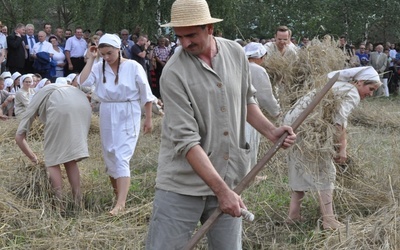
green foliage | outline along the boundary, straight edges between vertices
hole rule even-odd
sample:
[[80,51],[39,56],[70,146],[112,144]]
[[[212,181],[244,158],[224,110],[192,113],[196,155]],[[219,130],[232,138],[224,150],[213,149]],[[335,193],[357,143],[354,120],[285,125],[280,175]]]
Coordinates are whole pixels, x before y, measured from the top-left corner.
[[[400,31],[395,24],[400,6],[400,1],[368,0],[311,0],[307,1],[291,0],[280,1],[272,0],[208,0],[212,16],[225,19],[220,23],[216,24],[216,28],[223,31],[223,36],[231,39],[238,38],[247,39],[252,37],[265,38],[273,37],[276,27],[280,25],[286,25],[293,30],[293,35],[298,39],[306,35],[310,37],[322,36],[328,33],[336,37],[347,33],[349,42],[356,44],[367,39],[373,43],[390,41],[395,43],[400,37]],[[150,38],[170,32],[170,29],[161,29],[158,24],[168,22],[170,18],[170,11],[173,0],[78,0],[0,0],[0,7],[1,21],[12,29],[16,23],[35,23],[37,32],[46,21],[52,23],[54,28],[58,26],[72,29],[77,26],[94,30],[101,28],[110,33],[118,33],[121,29],[126,28],[132,32],[137,26],[141,27],[141,32],[148,34]]]

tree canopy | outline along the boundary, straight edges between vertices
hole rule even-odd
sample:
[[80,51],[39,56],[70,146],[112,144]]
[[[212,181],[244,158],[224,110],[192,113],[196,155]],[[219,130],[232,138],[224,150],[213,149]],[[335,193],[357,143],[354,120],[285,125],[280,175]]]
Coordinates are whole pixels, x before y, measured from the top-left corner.
[[[225,19],[220,23],[216,24],[216,29],[223,31],[223,36],[231,39],[238,38],[273,38],[275,28],[280,25],[285,25],[293,30],[293,36],[300,38],[304,36],[312,37],[330,34],[336,37],[344,34],[348,36],[348,41],[355,44],[365,40],[375,43],[381,43],[388,42],[397,43],[400,37],[400,30],[396,27],[398,11],[400,7],[400,1],[372,0],[310,0],[306,1],[292,0],[208,0],[212,16]],[[1,0],[1,11],[2,23],[8,26],[10,31],[18,23],[33,23],[36,28],[36,32],[42,29],[44,23],[51,23],[53,27],[74,28],[78,26],[93,30],[100,28],[107,32],[114,33],[126,28],[132,32],[136,27],[140,27],[142,32],[147,34],[152,38],[172,31],[168,29],[160,29],[159,24],[169,21],[171,4],[175,0],[45,0]]]

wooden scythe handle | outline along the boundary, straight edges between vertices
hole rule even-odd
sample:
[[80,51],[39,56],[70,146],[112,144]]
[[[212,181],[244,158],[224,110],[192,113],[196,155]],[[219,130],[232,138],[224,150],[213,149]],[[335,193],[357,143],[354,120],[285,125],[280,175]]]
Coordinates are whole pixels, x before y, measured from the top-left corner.
[[[264,156],[239,183],[234,190],[239,196],[249,185],[256,176],[263,168],[267,162],[271,159],[280,148],[288,134],[289,133],[285,132],[272,147]],[[339,77],[340,73],[336,73],[328,82],[320,92],[318,93],[307,107],[292,124],[293,131],[295,131],[302,123],[318,104],[335,83]],[[193,249],[202,238],[208,231],[216,221],[222,213],[219,207],[218,207],[209,218],[192,237],[183,249],[188,250]]]

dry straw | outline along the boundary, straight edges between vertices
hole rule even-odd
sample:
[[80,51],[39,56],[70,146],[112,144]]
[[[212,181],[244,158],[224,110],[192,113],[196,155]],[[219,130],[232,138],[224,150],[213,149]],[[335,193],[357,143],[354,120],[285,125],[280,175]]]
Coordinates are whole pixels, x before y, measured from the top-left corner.
[[[283,113],[288,112],[297,100],[313,91],[321,89],[327,82],[327,73],[336,70],[343,69],[345,56],[342,51],[338,49],[335,42],[330,40],[326,40],[312,39],[310,46],[304,47],[298,51],[297,56],[282,56],[276,53],[268,56],[264,63],[266,69],[276,90],[276,94]],[[340,100],[340,97],[334,96],[331,90],[303,123],[297,131],[297,133],[302,139],[297,145],[297,149],[301,149],[302,154],[307,154],[307,158],[312,159],[319,158],[327,152],[333,153],[334,145],[334,140],[337,130],[333,124],[332,117]]]
[[[285,220],[290,200],[290,190],[287,184],[287,167],[285,159],[286,151],[279,151],[263,172],[267,177],[250,186],[242,195],[246,206],[257,216],[253,223],[244,222],[243,249],[400,249],[399,235],[398,202],[400,190],[400,150],[398,131],[400,120],[400,99],[383,100],[374,99],[360,104],[351,117],[349,127],[349,153],[353,162],[344,173],[338,176],[337,187],[334,202],[339,219],[349,225],[344,231],[324,232],[315,229],[319,218],[318,203],[308,194],[303,203],[303,214],[307,220],[304,224],[288,225],[276,223]],[[152,135],[140,136],[134,157],[131,162],[132,176],[126,212],[118,217],[109,217],[108,212],[113,205],[113,193],[107,176],[104,172],[99,131],[98,116],[93,116],[88,139],[90,158],[79,163],[84,203],[82,209],[73,213],[61,214],[52,205],[52,197],[48,189],[48,182],[41,166],[32,166],[16,146],[14,138],[18,123],[12,120],[0,124],[0,248],[9,249],[143,249],[153,200],[160,135],[161,118],[154,117],[154,130]],[[283,69],[286,64],[289,73],[269,73],[273,79],[281,76],[288,89],[296,89],[297,94],[285,100],[284,95],[278,96],[286,112],[290,107],[290,103],[313,88],[321,87],[326,81],[325,74],[341,65],[340,54],[337,54],[336,45],[313,40],[311,47],[300,51],[298,65],[291,61],[284,61],[269,65],[268,71],[274,68]],[[42,144],[43,134],[28,138],[33,151],[42,159]],[[269,148],[271,144],[262,139],[259,155],[263,155]],[[325,120],[317,112],[311,122],[317,123],[322,132],[324,124],[316,120]],[[65,193],[70,194],[68,181],[63,170]],[[326,102],[332,102],[331,98],[327,97]],[[198,248],[206,249],[204,244]],[[287,79],[298,79],[291,82]],[[306,129],[299,128],[305,133]]]

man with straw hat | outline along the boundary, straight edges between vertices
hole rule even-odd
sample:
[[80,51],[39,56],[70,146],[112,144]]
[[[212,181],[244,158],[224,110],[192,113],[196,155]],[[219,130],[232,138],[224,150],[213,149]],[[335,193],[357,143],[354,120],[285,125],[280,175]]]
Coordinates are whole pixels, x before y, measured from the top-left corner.
[[203,0],[176,0],[172,5],[171,22],[161,26],[172,27],[182,46],[168,61],[162,74],[160,83],[165,111],[162,128],[162,136],[156,182],[156,190],[146,249],[181,249],[189,240],[199,221],[203,224],[216,208],[220,207],[223,214],[208,233],[208,241],[209,249],[241,249],[241,209],[247,209],[241,198],[232,190],[247,173],[250,168],[249,153],[250,149],[245,139],[245,126],[246,120],[263,135],[275,142],[284,132],[290,133],[283,146],[288,147],[294,143],[296,137],[291,128],[287,126],[276,128],[268,119],[263,116],[254,98],[254,90],[251,86],[248,61],[240,45],[232,41],[213,36],[214,24],[223,20],[211,17],[207,2]]

